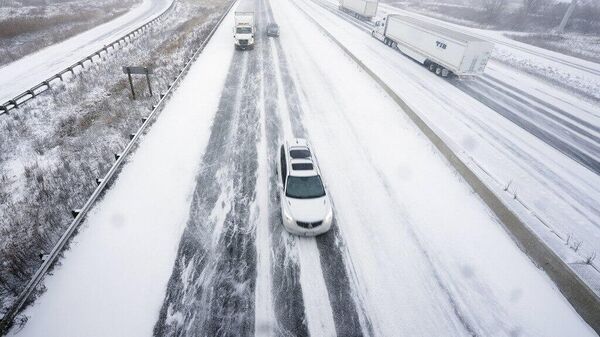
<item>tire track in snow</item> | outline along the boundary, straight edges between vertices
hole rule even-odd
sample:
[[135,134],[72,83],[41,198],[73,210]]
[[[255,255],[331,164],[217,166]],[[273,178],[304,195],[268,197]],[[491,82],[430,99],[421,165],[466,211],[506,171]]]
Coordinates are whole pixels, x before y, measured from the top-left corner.
[[[335,221],[331,231],[321,236],[316,238],[317,248],[320,256],[321,268],[331,306],[337,336],[373,336],[372,326],[368,317],[361,305],[356,302],[356,296],[351,288],[348,272],[348,264],[343,253],[343,240],[340,235],[337,221]],[[279,85],[284,91],[287,110],[286,117],[290,120],[292,134],[299,136],[307,135],[302,122],[302,107],[300,103],[298,91],[294,79],[290,73],[287,60],[279,39],[273,40],[271,47]],[[270,6],[268,6],[270,21],[274,21]]]
[[245,53],[234,56],[213,125],[202,168],[199,173],[190,211],[190,217],[181,241],[175,267],[168,285],[166,297],[154,330],[155,335],[248,336],[254,334],[254,297],[256,266],[255,262],[254,232],[249,211],[255,200],[257,161],[256,145],[259,129],[256,101],[258,86],[257,59],[253,54]]
[[[473,97],[512,122],[572,159],[596,173],[600,173],[600,161],[598,157],[599,149],[597,143],[599,138],[571,123],[554,118],[551,112],[541,109],[536,109],[522,100],[491,83],[484,81],[465,83],[453,81],[454,85],[467,94]],[[504,99],[498,99],[500,95]],[[591,142],[586,139],[590,138]]]
[[[444,296],[449,306],[452,310],[454,316],[466,335],[475,336],[481,335],[480,329],[471,316],[469,310],[463,306],[460,299],[453,290],[453,285],[444,282],[437,267],[426,248],[411,226],[413,225],[406,219],[408,226],[406,226],[407,233],[411,236],[412,240],[424,261],[434,277],[434,283]],[[336,93],[335,84],[328,80],[326,75],[322,73],[315,61],[312,58],[311,61],[314,65],[313,69],[321,73],[323,80],[322,85],[331,93],[331,97],[339,97]],[[389,185],[384,181],[380,171],[375,169],[376,174],[384,187],[388,195],[388,200],[400,207],[401,206],[389,190]],[[298,4],[294,2],[292,4],[296,9],[301,10]],[[336,111],[343,111],[343,107],[338,107]],[[343,115],[342,119],[347,122],[347,116]],[[363,152],[359,146],[358,151]],[[334,101],[336,106],[339,104]],[[352,130],[352,127],[347,128]],[[369,163],[368,159],[366,162]]]
[[[281,215],[279,209],[279,201],[277,191],[276,163],[279,144],[282,138],[281,125],[277,98],[279,93],[279,89],[275,80],[272,57],[265,39],[257,35],[257,49],[261,54],[263,77],[265,128],[265,143],[269,166],[268,189],[268,228],[271,235],[271,255],[272,298],[276,321],[274,327],[266,327],[275,330],[275,336],[296,336],[301,337],[309,335],[299,274],[300,274],[296,249],[293,240],[283,229]],[[259,10],[260,19],[258,23],[260,30],[264,32],[267,17],[261,1]]]

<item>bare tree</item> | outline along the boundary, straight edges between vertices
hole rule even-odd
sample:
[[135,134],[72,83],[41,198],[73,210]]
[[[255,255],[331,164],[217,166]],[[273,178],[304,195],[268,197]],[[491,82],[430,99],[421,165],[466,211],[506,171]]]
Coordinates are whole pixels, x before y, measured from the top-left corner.
[[546,5],[549,1],[545,0],[523,0],[523,14],[526,16],[530,14],[538,12],[538,11]]
[[484,11],[486,15],[487,19],[494,19],[498,17],[504,8],[506,4],[506,0],[482,0],[482,3]]

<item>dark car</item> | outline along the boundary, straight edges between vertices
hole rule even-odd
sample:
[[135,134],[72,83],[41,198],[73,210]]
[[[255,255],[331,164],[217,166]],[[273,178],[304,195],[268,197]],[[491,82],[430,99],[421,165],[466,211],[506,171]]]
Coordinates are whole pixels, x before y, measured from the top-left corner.
[[267,36],[274,37],[278,37],[279,35],[279,28],[277,24],[275,23],[271,23],[267,25],[267,30],[266,28],[267,34]]

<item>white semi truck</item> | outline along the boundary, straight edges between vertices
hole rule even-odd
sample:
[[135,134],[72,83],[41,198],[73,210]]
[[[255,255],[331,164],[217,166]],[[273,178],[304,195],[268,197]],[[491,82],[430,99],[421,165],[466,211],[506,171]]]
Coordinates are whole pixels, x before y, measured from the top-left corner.
[[376,16],[378,5],[378,0],[339,0],[339,9],[351,13],[356,17],[361,19],[370,20]]
[[255,12],[252,0],[247,0],[240,2],[234,14],[235,25],[233,30],[234,36],[234,41],[236,49],[253,49],[255,41],[254,39],[254,35],[256,31],[255,22]]
[[493,43],[459,32],[411,17],[402,15],[391,14],[376,23],[371,35],[393,48],[398,48],[401,52],[424,65],[439,76],[446,77],[452,74],[462,77],[478,76],[483,73],[494,47]]

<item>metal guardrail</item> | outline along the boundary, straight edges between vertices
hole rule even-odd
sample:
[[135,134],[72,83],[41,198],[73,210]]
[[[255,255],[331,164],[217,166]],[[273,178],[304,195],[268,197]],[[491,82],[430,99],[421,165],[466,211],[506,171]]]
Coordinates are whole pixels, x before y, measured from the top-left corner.
[[419,129],[469,185],[472,189],[496,216],[520,249],[540,268],[547,274],[578,313],[596,332],[600,333],[600,298],[588,284],[547,244],[530,228],[511,207],[506,200],[482,179],[477,174],[471,163],[458,152],[453,144],[441,136],[404,101],[388,84],[357,57],[341,42],[320,23],[295,2],[291,3],[312,22],[333,42],[374,80],[378,83],[387,94],[396,102]]
[[0,105],[0,115],[8,113],[11,110],[17,108],[22,104],[34,98],[38,95],[50,89],[51,82],[58,80],[63,81],[63,76],[68,73],[75,75],[75,69],[78,67],[85,68],[84,64],[87,62],[93,63],[95,58],[101,59],[101,55],[103,52],[108,55],[108,51],[111,47],[114,50],[127,42],[128,39],[130,43],[132,38],[137,36],[159,21],[173,6],[176,0],[173,0],[168,8],[167,8],[159,15],[150,21],[129,32],[118,39],[106,45],[102,48],[94,52],[69,66],[63,70],[16,96]]
[[143,124],[136,133],[132,134],[130,141],[124,150],[119,154],[115,155],[116,160],[104,178],[97,179],[98,186],[81,209],[73,211],[74,219],[60,239],[48,255],[46,259],[38,269],[10,309],[0,321],[0,335],[6,334],[14,319],[24,306],[36,288],[42,281],[51,266],[56,262],[58,257],[64,248],[95,203],[100,195],[105,191],[109,184],[123,164],[127,155],[131,153],[134,147],[139,141],[142,135],[160,112],[164,103],[170,96],[182,79],[187,73],[191,65],[198,57],[219,27],[222,22],[236,2],[235,0],[231,3],[204,40],[194,53],[188,60],[177,77],[169,86],[167,91],[160,95],[160,99],[157,104],[152,106],[152,111],[148,116],[142,119]]

